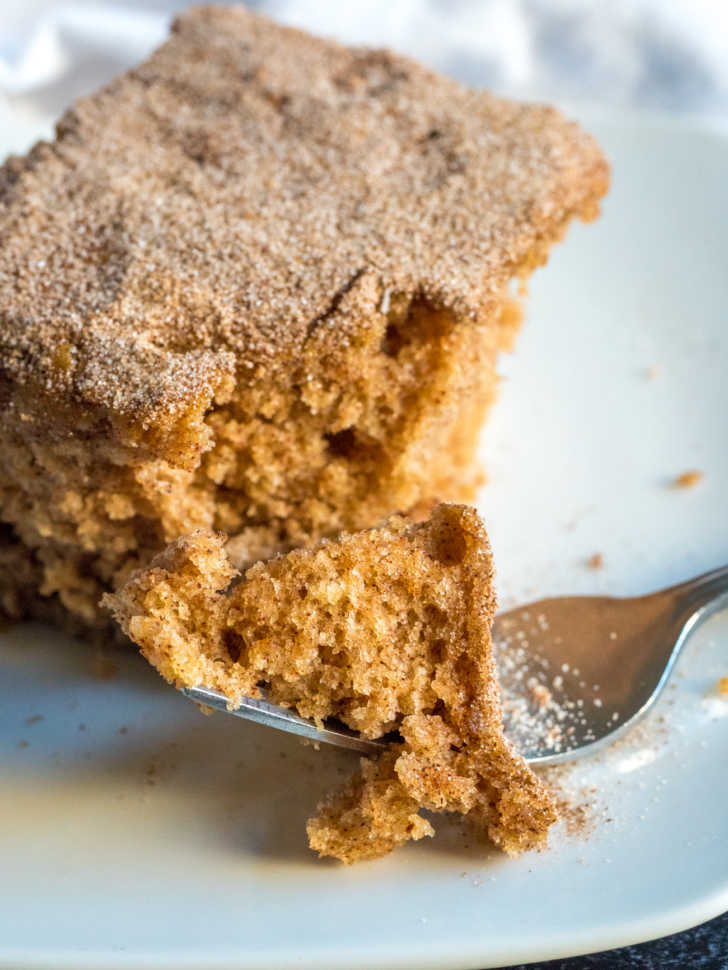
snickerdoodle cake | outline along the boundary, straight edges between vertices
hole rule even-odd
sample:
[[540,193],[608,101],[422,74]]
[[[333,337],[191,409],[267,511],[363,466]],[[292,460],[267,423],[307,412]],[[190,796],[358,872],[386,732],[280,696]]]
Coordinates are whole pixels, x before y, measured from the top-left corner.
[[239,534],[244,551],[293,547],[340,530],[366,528],[425,499],[464,497],[477,433],[496,386],[496,356],[510,342],[520,316],[511,285],[541,263],[572,217],[593,218],[608,182],[608,167],[595,141],[552,108],[520,104],[464,87],[390,51],[346,47],[280,26],[241,7],[196,7],[175,22],[171,37],[150,59],[71,108],[57,125],[56,138],[0,166],[0,510],[4,612],[18,615],[55,603],[87,627],[102,622],[99,599],[174,538],[201,528]]
[[408,840],[434,834],[432,824],[419,810],[463,812],[510,855],[543,845],[556,812],[552,798],[503,736],[490,632],[495,605],[492,562],[485,530],[475,510],[464,506],[442,504],[421,524],[408,524],[399,517],[376,529],[346,535],[252,565],[240,579],[225,550],[224,536],[204,530],[177,540],[105,600],[123,629],[164,677],[177,686],[206,686],[224,692],[233,705],[242,696],[265,696],[321,723],[332,716],[370,739],[398,732],[398,736],[377,759],[363,759],[359,772],[345,788],[326,797],[308,826],[309,845],[321,854],[349,862],[379,856]]

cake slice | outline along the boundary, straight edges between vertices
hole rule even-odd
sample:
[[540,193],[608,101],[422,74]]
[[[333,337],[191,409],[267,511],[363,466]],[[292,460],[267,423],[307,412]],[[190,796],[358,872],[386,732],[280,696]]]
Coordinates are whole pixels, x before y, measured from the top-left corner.
[[608,167],[595,141],[550,107],[520,104],[468,89],[389,51],[345,47],[275,24],[243,7],[193,8],[174,23],[171,38],[150,59],[68,110],[57,126],[56,138],[0,166],[0,520],[10,525],[1,556],[28,566],[8,573],[0,601],[17,616],[52,598],[86,626],[104,622],[98,599],[175,538],[199,528],[245,534],[257,547],[286,548],[341,530],[366,528],[423,500],[465,496],[477,434],[496,387],[496,357],[510,343],[521,313],[511,285],[539,266],[572,217],[593,218],[608,181]]
[[473,508],[442,504],[422,523],[413,525],[396,518],[383,527],[343,536],[251,566],[239,582],[221,535],[202,531],[175,541],[143,571],[134,574],[119,592],[104,599],[122,628],[166,679],[179,687],[201,685],[224,692],[233,705],[243,696],[259,697],[263,686],[268,698],[320,723],[333,717],[371,739],[396,731],[402,736],[376,760],[363,759],[360,772],[346,788],[325,800],[307,827],[311,846],[321,854],[351,862],[384,854],[406,840],[434,834],[420,810],[461,812],[476,821],[497,845],[512,854],[543,845],[556,813],[551,797],[502,735],[499,693],[491,650],[490,627],[495,607],[492,561],[484,527]]

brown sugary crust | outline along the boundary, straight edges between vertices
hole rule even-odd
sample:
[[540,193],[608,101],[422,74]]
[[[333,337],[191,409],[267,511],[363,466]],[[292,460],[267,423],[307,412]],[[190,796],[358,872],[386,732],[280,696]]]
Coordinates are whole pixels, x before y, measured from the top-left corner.
[[101,409],[112,419],[145,425],[211,398],[230,374],[243,381],[287,365],[322,330],[324,345],[339,346],[394,293],[412,294],[456,314],[477,316],[513,273],[524,272],[560,234],[571,216],[592,217],[608,183],[608,167],[595,141],[551,108],[520,104],[468,89],[389,51],[348,48],[276,24],[241,7],[199,7],[176,20],[171,38],[148,61],[72,108],[59,123],[55,142],[38,144],[24,159],[9,159],[0,170],[0,381],[63,401]]
[[238,584],[230,586],[237,574],[224,549],[224,536],[203,531],[175,541],[145,569],[134,574],[117,594],[104,598],[119,623],[163,676],[179,687],[201,685],[220,690],[234,703],[242,696],[259,696],[263,684],[269,698],[321,723],[332,716],[368,737],[377,738],[397,729],[402,738],[375,761],[363,760],[360,772],[345,788],[327,797],[308,826],[309,844],[319,853],[350,862],[382,855],[403,842],[433,834],[433,826],[419,814],[421,809],[458,812],[468,816],[510,855],[543,845],[556,813],[551,797],[502,735],[500,700],[489,631],[495,608],[492,559],[485,530],[475,510],[464,506],[438,505],[427,521],[412,525],[398,518],[379,528],[348,535],[253,565]]

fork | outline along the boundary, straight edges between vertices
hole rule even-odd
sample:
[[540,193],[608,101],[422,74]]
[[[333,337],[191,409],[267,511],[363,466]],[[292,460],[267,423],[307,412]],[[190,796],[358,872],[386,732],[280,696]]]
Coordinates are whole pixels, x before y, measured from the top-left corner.
[[[728,565],[672,587],[640,597],[575,596],[545,599],[498,614],[493,625],[494,651],[502,695],[505,733],[529,764],[554,765],[592,754],[622,736],[648,713],[664,689],[689,635],[707,618],[728,605]],[[337,723],[329,723],[322,729],[287,709],[261,699],[246,698],[232,710],[224,694],[200,686],[181,689],[185,695],[199,704],[308,738],[367,754],[380,753],[391,739],[369,740]]]

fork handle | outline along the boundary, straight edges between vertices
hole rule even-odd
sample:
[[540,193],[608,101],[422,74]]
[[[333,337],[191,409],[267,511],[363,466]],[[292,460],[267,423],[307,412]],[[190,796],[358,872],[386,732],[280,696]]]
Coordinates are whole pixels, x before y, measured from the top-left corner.
[[722,606],[723,594],[728,593],[728,564],[700,575],[692,579],[676,585],[665,590],[666,594],[674,596],[676,600],[688,606],[692,605],[693,609],[697,610],[704,606],[707,608],[706,616],[718,611]]
[[728,607],[728,564],[665,590],[662,595],[671,602],[674,612],[674,622],[681,629],[677,639],[675,654],[679,653],[689,634],[710,617],[724,608]]

